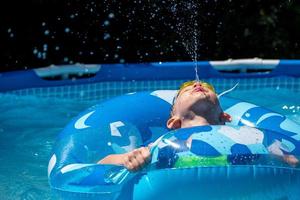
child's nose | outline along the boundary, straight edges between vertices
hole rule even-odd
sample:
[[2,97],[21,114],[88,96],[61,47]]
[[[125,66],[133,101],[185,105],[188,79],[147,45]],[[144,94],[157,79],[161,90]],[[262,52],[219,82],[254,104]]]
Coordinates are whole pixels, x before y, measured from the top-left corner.
[[194,87],[201,86],[202,86],[200,82],[195,82],[194,85]]

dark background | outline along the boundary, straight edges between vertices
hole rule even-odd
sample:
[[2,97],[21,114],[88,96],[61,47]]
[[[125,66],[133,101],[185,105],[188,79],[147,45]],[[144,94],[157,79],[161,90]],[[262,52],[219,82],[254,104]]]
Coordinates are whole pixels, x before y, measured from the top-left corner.
[[[203,0],[199,1],[193,0],[178,1],[174,0],[82,0],[12,0],[0,2],[0,71],[6,71],[47,66],[53,64],[95,63],[132,63],[166,61],[192,61],[192,54],[196,55],[198,60],[214,60],[258,57],[268,59],[300,59],[300,5],[299,1],[276,0]],[[182,44],[187,44],[187,48]]]

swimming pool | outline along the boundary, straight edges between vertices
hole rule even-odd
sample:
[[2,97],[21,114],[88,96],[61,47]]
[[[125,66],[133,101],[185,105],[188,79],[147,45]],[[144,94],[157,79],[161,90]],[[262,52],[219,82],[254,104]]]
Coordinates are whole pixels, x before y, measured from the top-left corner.
[[[97,102],[123,93],[135,91],[161,89],[176,89],[180,83],[187,79],[173,79],[169,80],[164,80],[106,81],[98,83],[91,83],[83,85],[78,84],[74,85],[33,88],[25,88],[20,90],[16,90],[0,95],[0,147],[1,159],[0,176],[2,181],[0,187],[1,199],[50,199],[50,189],[48,185],[47,174],[47,167],[53,143],[56,136],[71,119],[84,109],[93,105]],[[251,78],[244,79],[234,78],[227,79],[221,78],[207,78],[208,81],[215,85],[218,93],[233,86],[236,82],[240,83],[238,88],[228,95],[234,97],[260,105],[267,107],[275,111],[286,115],[300,124],[300,78],[296,77],[277,77]]]

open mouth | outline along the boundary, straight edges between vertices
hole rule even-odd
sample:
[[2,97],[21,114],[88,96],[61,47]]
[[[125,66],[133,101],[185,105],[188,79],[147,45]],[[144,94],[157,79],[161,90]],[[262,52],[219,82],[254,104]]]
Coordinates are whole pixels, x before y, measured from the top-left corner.
[[197,87],[195,87],[193,91],[194,92],[206,92],[206,91],[203,87],[199,86]]

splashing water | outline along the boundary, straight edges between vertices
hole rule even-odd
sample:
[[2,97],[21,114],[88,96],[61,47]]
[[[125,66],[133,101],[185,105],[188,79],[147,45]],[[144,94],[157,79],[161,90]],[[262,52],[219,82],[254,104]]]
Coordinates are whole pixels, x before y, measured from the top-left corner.
[[181,39],[183,45],[188,53],[192,59],[194,63],[195,75],[195,80],[199,82],[198,62],[197,64],[198,56],[198,45],[199,39],[198,41],[199,36],[198,15],[199,5],[193,0],[186,0],[188,1],[178,2],[173,1],[172,0],[170,9],[174,16],[176,21],[177,21],[175,30]]
[[196,29],[197,31],[198,24],[196,20],[195,22],[195,26],[196,30],[194,32],[194,42],[195,40],[194,47],[195,45],[194,50],[194,54],[193,59],[195,71],[195,79],[198,83],[200,81],[198,73],[198,64],[197,59],[198,59],[197,55],[199,54],[197,54],[198,48],[198,35]]
[[[198,24],[197,20],[194,21],[193,38],[192,43],[194,46],[193,51],[193,55],[192,60],[193,58],[195,73],[195,79],[198,83],[200,80],[199,81],[198,68],[198,61],[197,63],[198,57],[198,30],[197,32],[198,28]],[[197,15],[197,12],[196,13]]]

